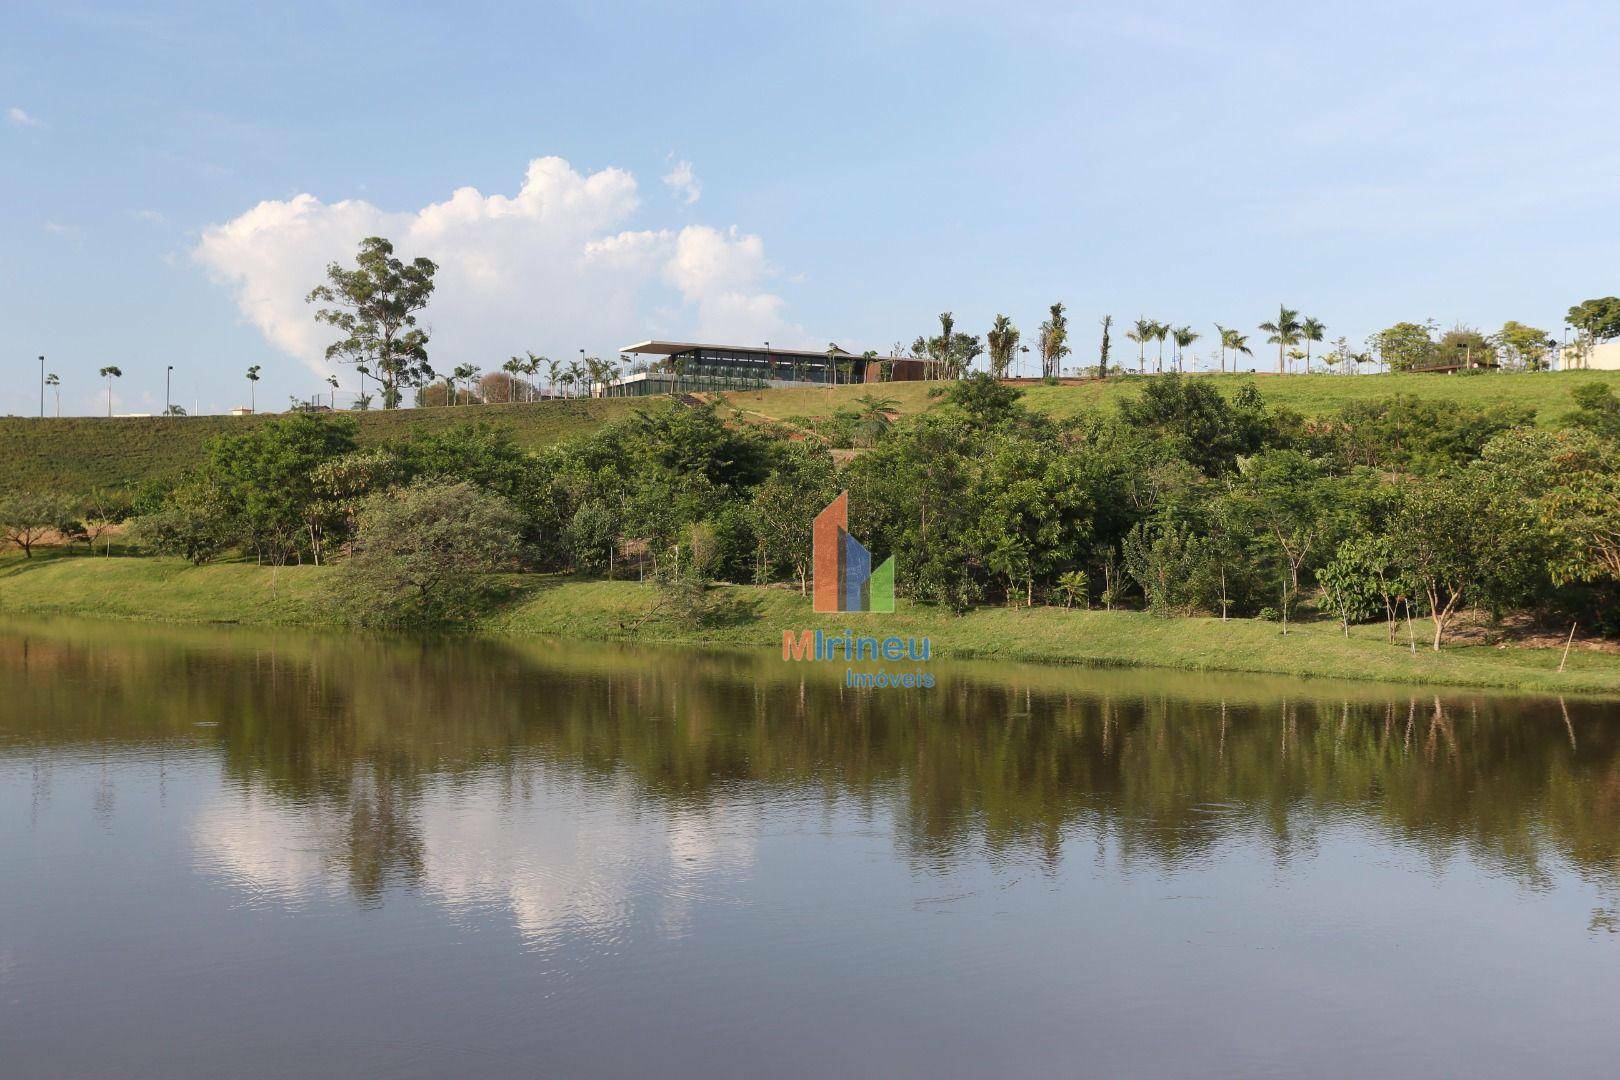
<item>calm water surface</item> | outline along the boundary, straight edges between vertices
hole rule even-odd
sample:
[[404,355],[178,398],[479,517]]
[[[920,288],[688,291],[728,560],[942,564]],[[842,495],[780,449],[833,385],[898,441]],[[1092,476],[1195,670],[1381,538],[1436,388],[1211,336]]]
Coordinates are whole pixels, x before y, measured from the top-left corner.
[[934,691],[845,691],[837,675],[763,656],[518,643],[424,644],[62,622],[0,623],[0,1077],[499,1076],[1614,1076],[1620,1060],[1620,717],[1612,705],[1334,684],[937,664]]

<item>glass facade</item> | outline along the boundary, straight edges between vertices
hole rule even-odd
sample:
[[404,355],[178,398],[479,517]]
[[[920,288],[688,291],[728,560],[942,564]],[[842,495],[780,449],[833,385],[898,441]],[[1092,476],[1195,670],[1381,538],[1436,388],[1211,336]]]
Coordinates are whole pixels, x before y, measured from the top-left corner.
[[[605,387],[605,396],[636,396],[716,390],[761,389],[773,382],[833,383],[826,356],[769,351],[701,347],[671,354],[659,363],[657,370]],[[858,356],[838,355],[836,383],[862,382],[867,363]]]

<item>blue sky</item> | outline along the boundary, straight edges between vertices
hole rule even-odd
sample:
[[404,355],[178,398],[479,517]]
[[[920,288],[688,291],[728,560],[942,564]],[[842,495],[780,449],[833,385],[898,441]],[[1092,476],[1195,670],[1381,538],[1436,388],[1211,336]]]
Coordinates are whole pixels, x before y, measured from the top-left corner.
[[262,364],[261,404],[321,390],[320,332],[301,301],[322,265],[374,228],[445,265],[430,322],[435,366],[498,363],[525,348],[567,358],[655,335],[887,349],[928,329],[943,309],[978,333],[1002,310],[1031,332],[1055,299],[1070,306],[1079,357],[1093,359],[1099,318],[1159,317],[1212,334],[1215,321],[1251,331],[1284,300],[1354,341],[1398,319],[1495,327],[1511,317],[1557,331],[1571,302],[1620,291],[1620,154],[1611,135],[1620,88],[1620,4],[1174,4],[948,4],[163,5],[9,4],[0,20],[0,412],[36,412],[39,352],[62,378],[64,414],[105,410],[99,366],[120,365],[116,409],[157,412],[169,363],[180,404],[209,411],[243,403],[247,366]]

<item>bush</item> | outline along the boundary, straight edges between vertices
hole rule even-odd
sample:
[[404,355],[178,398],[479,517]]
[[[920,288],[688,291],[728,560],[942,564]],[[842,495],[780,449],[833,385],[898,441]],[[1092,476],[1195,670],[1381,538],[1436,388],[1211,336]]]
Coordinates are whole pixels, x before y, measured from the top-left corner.
[[451,482],[419,480],[404,488],[371,496],[359,508],[354,554],[344,563],[336,598],[347,618],[362,625],[398,628],[434,628],[468,619],[484,609],[497,590],[488,575],[517,568],[522,560],[524,520],[508,501],[467,481]]
[[211,562],[229,549],[238,540],[233,518],[223,507],[217,491],[210,485],[197,484],[181,488],[172,493],[155,509],[132,519],[125,534],[130,542],[156,554],[183,558],[197,566]]

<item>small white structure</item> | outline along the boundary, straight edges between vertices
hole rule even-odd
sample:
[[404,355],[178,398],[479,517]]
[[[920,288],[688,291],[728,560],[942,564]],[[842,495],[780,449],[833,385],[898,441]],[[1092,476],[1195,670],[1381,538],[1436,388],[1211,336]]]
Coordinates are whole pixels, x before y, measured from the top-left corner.
[[254,410],[246,407],[237,407],[230,410],[229,416],[245,416],[252,415]]

